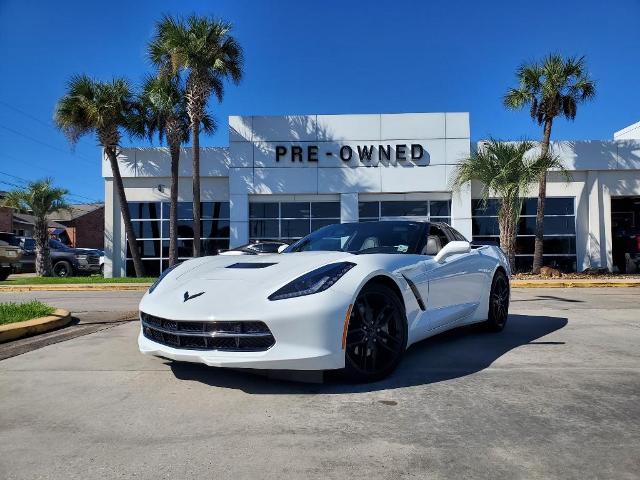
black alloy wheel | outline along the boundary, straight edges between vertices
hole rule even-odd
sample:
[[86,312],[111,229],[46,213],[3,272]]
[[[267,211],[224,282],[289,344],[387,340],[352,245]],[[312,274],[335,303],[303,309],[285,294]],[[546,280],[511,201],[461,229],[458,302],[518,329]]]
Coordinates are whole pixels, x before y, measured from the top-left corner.
[[72,271],[71,266],[68,262],[64,261],[59,261],[53,265],[53,275],[57,277],[66,277],[71,276]]
[[485,323],[488,330],[498,332],[503,330],[507,322],[510,296],[509,283],[508,279],[505,273],[500,270],[494,275],[489,300],[489,306],[488,319]]
[[345,371],[348,377],[357,381],[369,382],[379,380],[389,375],[397,367],[406,349],[407,337],[407,324],[403,304],[394,291],[384,285],[373,283],[364,287],[356,299],[351,312],[346,339],[345,364]]

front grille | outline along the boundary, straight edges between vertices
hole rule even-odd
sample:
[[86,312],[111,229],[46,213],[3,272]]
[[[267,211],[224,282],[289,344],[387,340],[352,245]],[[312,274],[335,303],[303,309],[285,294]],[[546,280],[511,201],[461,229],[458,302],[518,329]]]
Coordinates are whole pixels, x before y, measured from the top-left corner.
[[100,261],[100,257],[98,256],[88,256],[87,259],[88,264],[93,265],[98,265]]
[[254,352],[267,350],[275,344],[275,340],[270,330],[262,321],[178,321],[160,318],[141,312],[141,318],[144,336],[158,343],[175,348],[198,350],[238,351],[247,351]]

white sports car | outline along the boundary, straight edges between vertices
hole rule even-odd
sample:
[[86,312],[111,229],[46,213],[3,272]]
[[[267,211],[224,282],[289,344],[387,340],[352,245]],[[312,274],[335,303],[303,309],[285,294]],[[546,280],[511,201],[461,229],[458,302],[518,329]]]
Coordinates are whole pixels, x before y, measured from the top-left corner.
[[340,370],[358,382],[382,379],[394,370],[409,345],[446,330],[463,325],[483,322],[489,330],[502,331],[507,320],[510,292],[508,262],[501,250],[493,246],[472,247],[461,234],[446,224],[402,220],[376,222],[336,224],[321,228],[291,245],[281,254],[248,257],[218,256],[192,259],[164,272],[144,296],[140,304],[141,330],[138,343],[141,352],[181,361],[197,362],[220,367],[296,370]]

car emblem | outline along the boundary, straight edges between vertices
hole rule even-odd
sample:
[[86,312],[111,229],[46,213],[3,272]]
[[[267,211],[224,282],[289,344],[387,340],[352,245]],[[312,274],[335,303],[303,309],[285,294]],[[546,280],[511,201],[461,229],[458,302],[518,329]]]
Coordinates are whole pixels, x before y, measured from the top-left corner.
[[191,295],[190,296],[188,291],[186,291],[185,290],[183,299],[184,297],[183,303],[187,301],[200,296],[204,294],[205,293],[204,291],[202,292]]

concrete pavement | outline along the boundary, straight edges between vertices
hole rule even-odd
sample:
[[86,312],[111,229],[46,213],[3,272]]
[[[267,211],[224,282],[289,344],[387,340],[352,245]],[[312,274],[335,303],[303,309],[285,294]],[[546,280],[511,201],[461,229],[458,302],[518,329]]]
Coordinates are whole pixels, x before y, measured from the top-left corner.
[[320,386],[272,380],[248,373],[175,363],[138,354],[136,346],[137,324],[132,322],[0,361],[0,452],[0,479],[177,478],[492,478],[638,478],[640,471],[640,322],[638,289],[612,289],[543,289],[514,291],[509,325],[501,334],[485,334],[469,328],[442,335],[412,347],[396,373],[386,381],[369,385],[349,385],[333,382]]
[[136,318],[138,303],[144,292],[112,292],[32,292],[12,293],[0,292],[0,302],[12,301],[21,302],[32,300],[39,300],[50,305],[70,311],[73,317],[71,324],[61,329],[14,341],[0,344],[0,360],[22,354],[49,345],[116,326],[122,323]]

